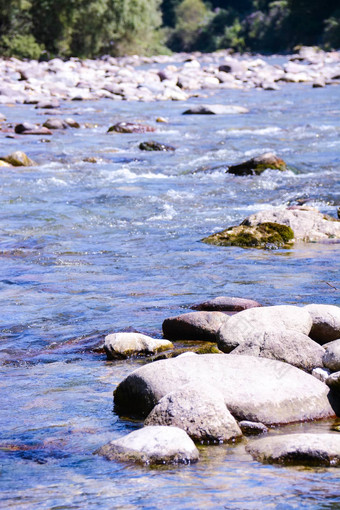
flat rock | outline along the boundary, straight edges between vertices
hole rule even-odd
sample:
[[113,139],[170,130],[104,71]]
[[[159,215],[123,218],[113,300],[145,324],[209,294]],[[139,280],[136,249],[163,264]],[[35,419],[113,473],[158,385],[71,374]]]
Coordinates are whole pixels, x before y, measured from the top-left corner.
[[281,435],[273,437],[268,437],[254,441],[247,445],[246,451],[251,454],[254,459],[265,463],[322,466],[336,466],[340,465],[340,437],[338,434],[327,433],[323,434],[299,434]]
[[36,165],[36,163],[27,156],[24,152],[20,151],[16,151],[12,153],[3,158],[0,159],[2,159],[10,165],[18,167],[19,166],[25,166],[27,167]]
[[274,359],[288,363],[301,369],[310,372],[315,368],[322,366],[325,350],[318,344],[302,333],[291,330],[266,329],[265,331],[255,331],[251,334],[247,335],[247,339],[234,350],[232,354],[257,356],[270,359]]
[[110,132],[121,133],[137,133],[154,132],[155,128],[152,126],[146,124],[142,124],[129,122],[120,122],[108,128],[108,133]]
[[150,355],[173,348],[173,344],[167,340],[154,339],[148,336],[138,333],[121,332],[108,335],[105,338],[104,348],[107,355],[108,359],[126,358],[139,355]]
[[334,217],[321,213],[314,208],[305,206],[293,206],[286,208],[279,208],[264,210],[250,216],[242,222],[242,225],[251,226],[253,227],[266,222],[272,222],[290,227],[294,233],[294,237],[296,241],[315,242],[340,239],[340,221]]
[[255,435],[259,435],[267,433],[269,429],[262,423],[243,420],[239,422],[239,425],[243,434],[247,436]]
[[328,399],[329,387],[312,376],[290,365],[274,360],[246,356],[203,354],[183,356],[171,359],[158,361],[144,366],[134,371],[119,384],[114,393],[115,410],[121,415],[133,417],[146,417],[160,400],[167,394],[180,389],[187,384],[212,386],[223,395],[225,404],[233,416],[238,420],[245,420],[259,422],[266,424],[281,424],[316,419],[335,415]]
[[246,108],[241,106],[235,105],[199,105],[188,108],[189,109],[183,112],[183,114],[198,114],[219,115],[232,114],[247,113],[250,111]]
[[311,315],[313,322],[312,328],[310,333],[310,337],[322,345],[326,343],[340,338],[340,309],[338,306],[322,304],[311,304],[304,307]]
[[173,340],[177,339],[188,340],[200,340],[217,341],[217,334],[222,325],[226,324],[230,317],[221,312],[214,312],[202,311],[200,312],[191,312],[174,317],[165,319],[162,326],[164,337]]
[[218,333],[218,347],[224,352],[230,352],[238,346],[254,340],[254,334],[262,335],[265,331],[281,331],[290,330],[308,336],[312,326],[312,320],[310,314],[303,308],[291,305],[279,305],[269,307],[253,308],[240,312],[229,319],[228,323],[222,326]]
[[334,341],[327,344],[325,352],[323,356],[323,362],[324,366],[334,372],[336,372],[340,371],[340,339]]
[[236,312],[255,307],[261,307],[262,305],[255,300],[239,298],[237,297],[220,296],[213,299],[197,304],[191,306],[191,308],[200,311],[225,311]]
[[225,405],[223,395],[217,391],[212,387],[206,387],[189,384],[164,396],[154,408],[145,420],[145,425],[160,425],[175,426],[183,429],[193,439],[197,441],[218,442],[224,442],[233,439],[242,435],[242,432],[233,416],[230,413]]
[[144,464],[175,464],[182,463],[186,464],[196,462],[199,458],[199,453],[194,443],[184,430],[176,427],[156,426],[149,426],[138,430],[134,431],[127,435],[111,442],[105,445],[95,452],[96,453],[105,457],[109,460],[132,461]]
[[273,169],[283,171],[287,169],[285,162],[275,154],[271,152],[268,152],[236,165],[229,166],[227,172],[237,175],[259,175],[267,169]]

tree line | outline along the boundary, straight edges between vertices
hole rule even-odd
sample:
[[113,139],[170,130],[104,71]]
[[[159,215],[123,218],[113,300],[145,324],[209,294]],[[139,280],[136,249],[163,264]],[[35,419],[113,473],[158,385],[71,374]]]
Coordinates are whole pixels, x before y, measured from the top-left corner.
[[172,51],[212,51],[227,48],[242,52],[288,52],[298,45],[317,45],[329,49],[340,47],[340,9],[338,0],[132,0],[0,0],[0,55],[23,58],[48,59],[57,56],[64,58],[75,56],[82,58],[95,57],[106,54],[112,55],[168,53]]

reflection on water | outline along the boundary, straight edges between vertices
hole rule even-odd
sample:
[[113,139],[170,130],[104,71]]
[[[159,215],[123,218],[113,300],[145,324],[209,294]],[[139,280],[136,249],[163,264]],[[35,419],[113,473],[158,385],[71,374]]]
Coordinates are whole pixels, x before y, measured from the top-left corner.
[[[108,362],[99,348],[106,333],[131,328],[160,337],[162,320],[187,310],[190,305],[222,294],[253,298],[265,304],[339,303],[339,244],[298,244],[290,250],[264,251],[214,247],[199,242],[204,236],[239,222],[255,211],[277,205],[307,202],[332,215],[340,202],[338,182],[340,126],[332,112],[338,103],[338,87],[319,89],[290,84],[278,92],[229,90],[203,101],[236,103],[248,107],[250,114],[223,116],[181,116],[189,103],[134,103],[102,101],[80,107],[70,103],[62,107],[64,112],[95,127],[53,134],[50,144],[33,137],[10,139],[0,137],[0,155],[20,149],[39,162],[39,167],[1,170],[0,278],[0,372],[1,428],[0,455],[1,507],[21,509],[128,509],[132,508],[159,509],[170,504],[175,510],[223,508],[237,510],[277,509],[339,509],[339,477],[337,469],[287,468],[258,464],[245,452],[245,441],[234,445],[200,446],[201,460],[197,465],[154,469],[109,462],[92,454],[100,445],[143,425],[119,419],[113,412],[112,389],[142,361]],[[271,149],[281,155],[293,169],[286,173],[265,172],[261,177],[238,177],[225,174],[225,167]],[[107,127],[114,122],[139,119],[158,127],[152,138],[177,147],[175,153],[142,153],[137,146],[149,136],[106,134]],[[1,107],[9,122],[41,121],[38,111],[30,106]],[[290,432],[331,430],[332,421],[290,426]],[[158,115],[169,119],[169,124],[155,125]],[[84,161],[91,157],[99,158],[96,164]]]

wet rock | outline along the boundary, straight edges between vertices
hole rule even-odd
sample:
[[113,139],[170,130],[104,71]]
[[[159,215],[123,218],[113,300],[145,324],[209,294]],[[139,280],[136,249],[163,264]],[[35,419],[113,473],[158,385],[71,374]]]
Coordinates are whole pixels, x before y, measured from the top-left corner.
[[326,384],[333,390],[338,393],[340,393],[340,371],[339,371],[332,373],[326,380]]
[[268,432],[268,427],[267,427],[262,423],[243,420],[239,422],[239,425],[243,434],[247,436],[264,434]]
[[237,165],[233,165],[228,167],[227,173],[231,173],[237,175],[259,175],[267,169],[273,169],[283,171],[287,169],[286,163],[282,159],[278,157],[272,152],[269,152],[253,158]]
[[289,248],[292,244],[294,240],[294,233],[290,227],[274,222],[264,222],[254,226],[243,225],[231,227],[202,239],[202,241],[208,244],[212,244],[218,246],[237,246],[245,248],[259,248],[263,249],[284,248]]
[[175,148],[171,146],[154,141],[146,141],[148,142],[144,142],[140,143],[139,147],[141,150],[148,151],[175,151]]
[[15,133],[23,135],[52,135],[52,131],[45,127],[42,127],[38,125],[25,122],[24,123],[18,124],[15,127]]
[[308,374],[290,365],[274,360],[245,356],[204,354],[199,356],[194,354],[171,359],[158,361],[144,366],[134,371],[119,384],[114,393],[115,410],[119,415],[134,417],[146,417],[163,396],[180,389],[187,384],[212,387],[223,394],[225,404],[233,416],[238,420],[245,420],[259,422],[266,424],[279,424],[316,419],[324,417],[334,416],[335,413],[328,400],[329,389],[325,384]]
[[46,109],[55,109],[60,107],[60,104],[58,100],[54,99],[46,99],[48,100],[39,101],[36,106],[35,108]]
[[318,304],[312,304],[304,307],[311,315],[313,322],[312,328],[310,333],[310,337],[322,345],[326,343],[340,338],[340,308],[332,305]]
[[340,435],[329,433],[323,434],[299,434],[281,435],[273,437],[268,437],[254,441],[247,445],[246,451],[251,454],[253,458],[263,463],[303,465],[310,466],[336,466],[340,465]]
[[66,122],[63,119],[59,118],[49,118],[44,122],[43,126],[49,129],[53,129],[51,130],[58,129],[66,129],[68,126]]
[[216,341],[218,332],[222,325],[226,324],[230,317],[221,312],[212,312],[202,311],[200,312],[191,312],[178,316],[165,319],[162,326],[164,337],[173,340],[179,339],[188,340],[203,340]]
[[241,106],[233,105],[198,105],[194,106],[183,112],[183,114],[196,114],[221,115],[230,114],[247,113],[250,111],[246,108]]
[[67,125],[68,126],[72,128],[80,128],[80,124],[77,121],[70,117],[64,119],[64,121]]
[[340,371],[340,339],[334,341],[327,344],[325,352],[323,356],[323,362],[324,366],[334,372]]
[[274,359],[288,363],[298,368],[311,372],[314,368],[322,366],[325,350],[318,344],[312,340],[307,335],[291,330],[266,329],[265,331],[260,331],[256,330],[252,333],[249,333],[245,341],[232,351],[232,354],[257,356],[270,359]]
[[320,213],[316,208],[305,206],[293,206],[286,208],[279,208],[264,210],[250,216],[242,222],[242,225],[254,227],[267,222],[271,222],[276,223],[290,227],[294,233],[294,238],[296,241],[313,242],[317,242],[340,239],[340,221],[334,217]]
[[242,433],[236,421],[230,413],[225,405],[223,395],[217,391],[212,387],[201,387],[189,384],[181,388],[164,396],[154,408],[145,420],[145,425],[160,425],[175,426],[184,430],[194,441],[223,442],[242,436]]
[[149,125],[129,122],[120,122],[108,128],[108,132],[123,133],[139,133],[154,132],[155,128]]
[[18,166],[25,166],[27,167],[36,165],[36,163],[27,156],[24,152],[20,151],[15,151],[7,156],[2,158],[1,159],[10,165],[17,167]]
[[220,296],[202,303],[196,304],[191,306],[191,308],[200,311],[225,311],[236,312],[255,307],[263,306],[255,300],[224,296]]
[[105,338],[104,348],[107,355],[108,359],[126,358],[139,355],[150,355],[173,348],[173,344],[167,340],[162,340],[154,339],[148,336],[138,333],[131,333],[121,332],[108,335]]
[[[312,320],[308,312],[303,308],[290,305],[279,305],[275,306],[247,309],[229,318],[228,322],[219,329],[218,336],[218,347],[224,352],[228,353],[237,347],[256,341],[256,335],[263,335],[267,331],[277,331],[279,335],[287,330],[308,336],[312,326]],[[263,338],[262,342],[266,341]]]
[[148,426],[130,433],[105,445],[95,452],[96,453],[105,457],[109,460],[132,461],[144,464],[177,464],[182,463],[187,464],[195,462],[199,459],[199,453],[195,445],[185,431],[177,427],[153,426]]

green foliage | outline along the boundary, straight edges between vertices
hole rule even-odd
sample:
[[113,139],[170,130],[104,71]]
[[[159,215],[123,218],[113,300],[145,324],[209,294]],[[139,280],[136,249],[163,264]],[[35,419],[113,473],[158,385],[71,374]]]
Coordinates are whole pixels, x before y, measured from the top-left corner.
[[327,49],[335,49],[340,48],[340,10],[335,11],[333,16],[325,20],[324,38],[323,40],[324,44]]
[[18,34],[13,36],[2,36],[0,40],[0,48],[2,48],[2,54],[6,56],[14,56],[21,59],[38,59],[42,53],[44,49],[43,45],[38,45],[33,35],[22,35]]
[[197,40],[199,37],[201,29],[206,25],[210,18],[210,12],[202,0],[184,0],[175,8],[176,22],[175,28],[171,35],[168,44],[173,51],[191,51],[197,48]]

